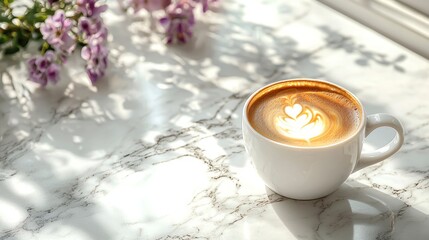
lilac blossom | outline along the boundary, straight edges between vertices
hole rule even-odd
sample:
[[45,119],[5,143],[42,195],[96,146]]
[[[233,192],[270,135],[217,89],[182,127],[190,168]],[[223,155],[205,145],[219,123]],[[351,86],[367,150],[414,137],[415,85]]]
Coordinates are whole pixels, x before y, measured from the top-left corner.
[[104,42],[106,41],[108,32],[101,18],[90,18],[82,17],[79,19],[78,26],[79,32],[81,33],[83,38],[89,41],[91,39],[97,38],[99,42]]
[[[78,42],[85,46],[82,49],[81,55],[86,62],[86,71],[90,79],[93,84],[100,78],[104,76],[107,65],[108,50],[106,46],[108,31],[104,24],[100,14],[108,8],[105,4],[99,4],[99,0],[47,0],[43,7],[55,11],[53,15],[48,17],[40,26],[40,32],[45,42],[40,49],[42,53],[46,51],[45,55],[32,58],[27,61],[28,75],[29,80],[33,81],[45,86],[51,82],[56,83],[59,78],[59,72],[60,68],[58,64],[64,64],[76,47]],[[67,15],[63,9],[67,9]],[[45,13],[50,15],[50,11]]]
[[176,38],[180,42],[184,43],[188,41],[192,36],[192,29],[195,23],[194,13],[193,10],[193,6],[189,2],[183,1],[185,2],[180,2],[175,5],[171,6],[167,9],[167,16],[160,20],[161,24],[166,27],[167,43],[172,43]]
[[55,58],[55,55],[53,51],[47,51],[44,56],[35,57],[28,60],[27,64],[29,75],[29,80],[41,84],[42,86],[46,86],[48,82],[54,83],[58,82],[59,72],[59,66],[54,62]]
[[171,3],[171,0],[129,0],[129,2],[128,4],[133,8],[135,12],[137,12],[144,8],[145,9],[150,12],[167,8]]
[[96,0],[78,0],[78,4],[80,11],[85,15],[78,20],[78,27],[79,33],[82,37],[83,41],[88,44],[82,48],[81,57],[87,62],[86,69],[87,74],[93,85],[100,78],[104,76],[107,65],[108,50],[105,45],[107,39],[108,31],[103,22],[100,15],[106,9],[102,6],[98,7],[95,6]]
[[82,48],[81,55],[82,58],[87,61],[86,70],[88,76],[93,84],[100,78],[104,76],[106,68],[108,63],[107,59],[108,55],[108,51],[106,47],[96,39],[92,39],[88,44],[88,45]]
[[82,13],[84,16],[94,18],[99,17],[101,13],[107,10],[107,5],[102,5],[96,6],[97,0],[77,0],[76,3],[78,10],[78,12]]
[[57,10],[54,15],[47,18],[44,23],[41,24],[40,30],[42,34],[44,40],[46,40],[54,49],[62,52],[66,54],[70,54],[74,49],[76,45],[75,39],[71,37],[72,20],[66,18],[63,10]]

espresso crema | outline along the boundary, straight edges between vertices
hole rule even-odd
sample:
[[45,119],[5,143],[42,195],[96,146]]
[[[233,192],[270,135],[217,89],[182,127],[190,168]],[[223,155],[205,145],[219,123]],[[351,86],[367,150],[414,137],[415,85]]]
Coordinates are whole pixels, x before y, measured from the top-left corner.
[[363,113],[359,103],[353,96],[346,91],[329,83],[312,81],[313,80],[289,80],[269,86],[259,91],[250,101],[247,108],[247,114],[249,122],[254,129],[264,136],[277,142],[297,146],[321,146],[330,145],[343,140],[354,134],[360,125]]

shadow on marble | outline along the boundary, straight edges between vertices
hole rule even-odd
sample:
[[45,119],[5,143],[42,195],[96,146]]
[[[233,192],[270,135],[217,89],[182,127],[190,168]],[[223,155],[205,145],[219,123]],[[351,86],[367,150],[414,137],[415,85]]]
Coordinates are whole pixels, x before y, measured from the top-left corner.
[[[139,54],[142,58],[134,58],[133,65],[144,61],[158,65],[151,69],[149,78],[166,88],[170,86],[186,89],[192,88],[190,97],[200,93],[197,89],[216,87],[220,87],[224,90],[236,92],[235,85],[250,85],[251,89],[255,89],[264,83],[287,77],[307,76],[316,77],[322,75],[321,67],[308,57],[321,48],[310,49],[306,51],[296,50],[297,41],[287,36],[278,37],[274,35],[276,29],[254,23],[243,23],[242,19],[245,14],[243,8],[240,4],[231,4],[227,7],[221,8],[219,12],[228,11],[225,15],[212,22],[208,21],[200,21],[195,31],[197,35],[186,45],[172,45],[167,48],[159,43],[163,39],[157,34],[151,34],[145,22],[137,22],[127,18],[109,25],[112,31],[119,30],[126,33],[116,36],[113,48],[117,50],[118,59],[122,55]],[[234,25],[221,23],[234,22],[241,23]],[[305,58],[305,68],[299,68]]]
[[413,207],[396,198],[375,189],[353,181],[349,181],[344,184],[335,192],[327,197],[315,200],[305,201],[299,201],[285,198],[273,192],[267,188],[267,193],[273,208],[286,227],[295,235],[297,239],[340,239],[344,240],[369,239],[409,239],[424,240],[429,234],[429,230],[427,227],[429,223],[429,216]]
[[[109,84],[98,87],[90,87],[75,81],[74,76],[67,69],[63,70],[59,84],[46,88],[35,88],[27,89],[25,84],[26,78],[25,71],[20,69],[23,65],[21,60],[15,61],[1,62],[8,64],[7,68],[1,68],[0,74],[2,86],[0,93],[0,131],[2,138],[0,142],[0,199],[2,206],[0,221],[0,239],[30,239],[25,234],[33,234],[48,229],[57,229],[64,227],[73,232],[77,232],[92,239],[112,239],[103,223],[95,217],[91,216],[101,211],[90,196],[97,193],[85,193],[81,190],[87,186],[85,182],[88,178],[75,178],[74,174],[81,171],[71,166],[90,166],[88,170],[95,166],[86,165],[85,161],[91,162],[99,159],[90,152],[102,150],[107,154],[99,157],[104,158],[112,149],[98,138],[85,137],[85,132],[77,123],[82,122],[95,125],[117,120],[111,106],[109,106]],[[10,69],[19,70],[21,74],[16,76],[20,79],[11,79]],[[95,132],[105,130],[94,127]],[[92,101],[95,105],[83,105]],[[63,166],[71,168],[63,172]],[[76,159],[84,161],[77,164]],[[91,114],[84,114],[87,110]],[[30,193],[23,189],[30,189]],[[76,218],[78,214],[82,219]]]
[[[187,46],[165,46],[157,34],[150,34],[146,26],[127,18],[109,25],[113,38],[108,77],[92,88],[74,81],[75,75],[66,73],[59,85],[34,91],[23,99],[8,96],[2,99],[0,124],[13,124],[5,132],[5,138],[0,143],[0,200],[14,203],[23,209],[26,218],[19,224],[0,232],[7,237],[25,229],[34,230],[46,229],[46,225],[60,229],[66,225],[83,232],[93,239],[111,239],[109,226],[97,217],[97,213],[108,211],[99,202],[104,199],[103,191],[112,190],[128,172],[142,172],[159,164],[182,159],[186,157],[203,163],[213,181],[209,187],[195,196],[193,204],[214,208],[223,207],[230,211],[230,215],[239,222],[245,215],[233,208],[229,209],[223,201],[216,202],[216,194],[220,193],[219,186],[227,181],[232,181],[235,192],[227,199],[246,201],[251,210],[254,200],[237,194],[241,181],[229,168],[246,166],[247,159],[241,141],[240,123],[242,105],[252,91],[267,83],[282,79],[304,76],[316,78],[325,75],[323,66],[312,57],[327,46],[341,47],[368,60],[357,60],[356,64],[363,67],[372,62],[379,64],[397,66],[401,69],[399,64],[404,58],[400,56],[392,61],[384,59],[382,55],[370,52],[350,40],[342,46],[345,37],[326,27],[320,28],[327,36],[322,45],[306,50],[297,50],[298,41],[286,35],[277,37],[275,28],[252,23],[243,23],[243,6],[221,9],[230,11],[219,23],[201,21],[196,32],[201,33]],[[284,209],[320,208],[333,201],[332,208],[352,215],[343,219],[345,228],[344,233],[333,231],[348,239],[350,232],[355,233],[360,217],[365,225],[369,221],[366,216],[354,214],[354,205],[347,198],[348,194],[355,197],[363,204],[367,204],[372,193],[354,194],[346,188],[340,194],[319,203],[315,206],[286,200]],[[36,189],[40,198],[25,198],[19,195],[13,187],[18,176],[20,181]],[[297,225],[288,221],[289,226],[298,234],[310,227]],[[390,215],[382,215],[378,226],[384,227]],[[318,228],[326,233],[333,229],[324,225]],[[153,141],[145,140],[153,132]],[[382,205],[376,204],[376,210],[383,210]],[[379,111],[383,110],[383,106],[374,106]],[[34,147],[37,143],[39,148],[34,153]],[[387,198],[376,194],[382,201]],[[213,206],[207,206],[207,198]],[[340,198],[336,205],[334,197]],[[122,216],[106,214],[101,216]],[[304,16],[305,12],[294,19]]]
[[[353,38],[347,36],[335,30],[332,26],[323,25],[318,27],[319,30],[323,32],[326,36],[325,41],[331,43],[327,46],[330,48],[337,49],[342,49],[348,53],[353,54],[357,56],[355,63],[359,66],[363,67],[367,67],[373,63],[386,66],[392,66],[395,71],[402,73],[406,73],[406,69],[400,64],[405,61],[407,57],[403,54],[398,55],[397,58],[389,59],[387,55],[381,52],[372,51],[365,48],[366,47],[362,44],[355,42]],[[337,39],[341,39],[340,43]]]

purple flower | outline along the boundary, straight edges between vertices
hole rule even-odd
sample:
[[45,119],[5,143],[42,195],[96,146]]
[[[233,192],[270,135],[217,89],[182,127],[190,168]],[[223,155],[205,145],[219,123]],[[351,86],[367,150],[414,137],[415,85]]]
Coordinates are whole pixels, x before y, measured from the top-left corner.
[[87,46],[83,47],[81,53],[82,58],[87,61],[86,70],[88,76],[93,84],[100,78],[104,76],[106,68],[108,63],[107,59],[108,55],[108,51],[106,47],[95,39],[92,39]]
[[64,53],[69,54],[73,51],[76,45],[75,39],[70,36],[72,25],[72,21],[65,17],[64,11],[60,10],[57,10],[54,15],[47,18],[44,23],[41,24],[40,30],[42,34],[44,39],[55,49]]
[[180,2],[174,6],[170,6],[167,10],[167,16],[160,20],[161,24],[166,27],[167,43],[172,43],[176,39],[183,43],[187,42],[192,36],[192,29],[195,23],[195,20],[193,10],[193,6],[188,2]]
[[86,16],[80,18],[78,22],[78,27],[79,33],[87,44],[83,49],[82,47],[81,56],[86,62],[86,71],[88,76],[93,84],[100,78],[104,76],[108,61],[107,62],[108,52],[107,48],[105,45],[108,33],[108,31],[103,22],[99,14],[106,9],[99,10],[100,8],[95,7],[95,1],[87,0],[78,0],[78,2],[86,2],[87,9],[82,13]]
[[137,12],[143,8],[150,12],[167,8],[171,3],[171,0],[130,0],[129,3],[130,7],[134,9],[135,12]]
[[40,84],[45,87],[49,81],[54,83],[58,82],[59,72],[59,66],[54,62],[55,58],[55,55],[53,51],[47,51],[44,56],[35,57],[28,60],[27,62],[27,66],[29,74],[29,80]]
[[107,10],[107,5],[104,5],[96,6],[97,0],[77,0],[76,3],[78,10],[78,12],[81,12],[84,16],[88,17],[92,17],[96,18],[97,17],[103,12]]
[[82,34],[83,38],[89,41],[92,39],[96,38],[100,42],[104,42],[106,41],[108,32],[101,18],[90,18],[82,17],[79,19],[78,26],[79,32]]

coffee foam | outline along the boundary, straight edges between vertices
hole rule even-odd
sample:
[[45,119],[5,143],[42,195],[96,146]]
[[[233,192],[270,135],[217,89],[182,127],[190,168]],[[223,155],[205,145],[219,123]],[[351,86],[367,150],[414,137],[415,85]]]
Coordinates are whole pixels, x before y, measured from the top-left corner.
[[329,145],[342,140],[353,134],[359,126],[361,121],[362,111],[357,100],[346,91],[328,83],[311,81],[312,80],[293,80],[275,84],[263,89],[254,96],[249,103],[247,110],[248,119],[253,128],[266,137],[278,142],[292,145],[303,146],[320,146]]

